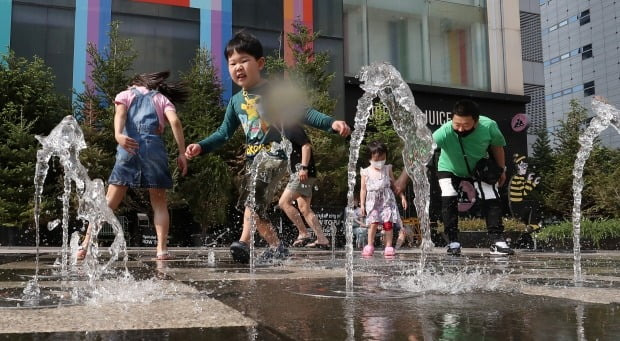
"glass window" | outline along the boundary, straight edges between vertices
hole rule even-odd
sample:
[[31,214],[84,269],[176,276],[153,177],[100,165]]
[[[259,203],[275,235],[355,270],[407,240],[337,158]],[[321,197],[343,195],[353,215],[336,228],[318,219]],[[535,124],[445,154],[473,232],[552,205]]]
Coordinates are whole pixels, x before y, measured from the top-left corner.
[[578,17],[576,14],[575,16],[573,16],[569,18],[568,19],[568,23],[571,23],[577,21]]
[[554,99],[562,96],[562,92],[557,92],[553,94],[552,98],[554,98]]
[[582,60],[585,60],[593,57],[593,54],[591,48],[590,50],[584,51],[582,54]]
[[489,76],[488,45],[486,8],[451,4],[443,2],[430,2],[429,7],[429,13],[428,26],[430,46],[431,76],[432,84],[457,86],[481,89],[489,89]]
[[423,47],[425,43],[423,37],[423,20],[426,20],[426,5],[422,2],[412,2],[408,0],[395,0],[386,2],[382,0],[368,0],[368,14],[369,62],[388,60],[398,69],[405,80],[411,82],[430,82],[430,75],[424,76],[424,67],[427,62]]
[[551,32],[557,29],[558,28],[557,24],[552,26],[549,28],[549,31]]
[[592,87],[584,89],[584,97],[586,97],[591,96],[595,94],[595,88],[593,85]]
[[345,40],[344,50],[345,58],[344,63],[345,73],[349,75],[356,75],[360,70],[361,66],[368,64],[368,44],[366,18],[367,16],[366,0],[344,0],[343,5],[343,24]]
[[568,21],[566,20],[563,21],[558,24],[558,27],[562,27],[568,24]]
[[232,18],[234,25],[244,28],[271,29],[271,30],[282,31],[283,25],[284,25],[283,18],[284,9],[283,5],[283,1],[270,1],[267,6],[263,1],[249,0],[232,0]]
[[[70,96],[72,92],[74,33],[74,23],[75,1],[58,1],[49,7],[38,5],[31,5],[14,2],[12,8],[11,27],[11,38],[10,47],[19,56],[31,59],[35,55],[43,58],[46,64],[52,68],[56,77],[55,82],[56,90],[60,93]],[[43,2],[42,5],[50,5],[49,2]]]
[[541,5],[541,6],[545,4],[546,2],[546,0],[539,0],[539,5]]
[[584,88],[583,84],[579,84],[581,85],[578,85],[572,88],[573,92],[575,92],[583,90]]
[[569,89],[566,89],[562,91],[562,95],[566,95],[572,93],[573,91],[573,89],[571,88],[567,88]]
[[578,48],[576,49],[575,49],[571,51],[570,52],[570,56],[572,57],[578,55],[580,53],[580,49]]
[[550,65],[551,64],[549,60],[547,61],[545,61],[544,64],[545,67]]
[[313,6],[314,16],[314,31],[320,31],[321,36],[340,37],[343,35],[342,28],[342,8],[340,8],[343,2],[330,0],[313,0],[314,8]]
[[551,59],[550,63],[552,64],[556,63],[560,61],[560,58],[559,57],[555,57]]
[[570,53],[566,53],[562,55],[561,55],[560,59],[563,60],[569,57],[570,55]]
[[[199,35],[200,25],[198,21],[192,21],[177,19],[170,17],[150,16],[116,13],[112,12],[112,20],[118,20],[122,23],[119,28],[122,37],[133,39],[134,48],[138,53],[134,65],[134,72],[152,72],[164,70],[170,70],[174,77],[178,76],[178,71],[187,71],[196,51],[199,46]],[[199,12],[199,9],[184,8],[184,10]],[[220,51],[211,51],[215,53],[223,53]]]

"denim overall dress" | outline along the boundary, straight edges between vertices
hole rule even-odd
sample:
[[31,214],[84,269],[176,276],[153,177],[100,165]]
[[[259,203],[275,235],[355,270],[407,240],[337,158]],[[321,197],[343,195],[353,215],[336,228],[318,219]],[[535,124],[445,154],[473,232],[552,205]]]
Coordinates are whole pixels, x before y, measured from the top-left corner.
[[134,188],[172,188],[172,180],[168,165],[168,157],[162,136],[158,133],[159,127],[159,119],[154,105],[153,98],[158,92],[154,90],[144,94],[132,87],[135,97],[129,107],[123,133],[136,141],[139,147],[135,154],[130,154],[118,144],[117,148],[116,161],[108,182],[113,185],[128,186]]

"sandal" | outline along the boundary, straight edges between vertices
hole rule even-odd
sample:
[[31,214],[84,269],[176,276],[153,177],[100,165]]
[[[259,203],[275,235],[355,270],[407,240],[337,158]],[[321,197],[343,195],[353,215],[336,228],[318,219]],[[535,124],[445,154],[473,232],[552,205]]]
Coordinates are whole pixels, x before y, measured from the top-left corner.
[[156,260],[160,261],[171,260],[175,259],[175,257],[167,251],[163,252],[158,252],[156,256]]
[[82,261],[80,260],[84,260],[87,253],[87,251],[83,246],[79,246],[76,253],[76,259]]
[[311,237],[298,237],[292,244],[291,246],[294,247],[303,247],[305,246],[313,240]]
[[306,245],[306,247],[311,248],[315,248],[325,250],[329,250],[331,249],[331,245],[329,244],[329,240],[327,244],[323,244],[316,242],[318,241],[313,241],[315,242]]

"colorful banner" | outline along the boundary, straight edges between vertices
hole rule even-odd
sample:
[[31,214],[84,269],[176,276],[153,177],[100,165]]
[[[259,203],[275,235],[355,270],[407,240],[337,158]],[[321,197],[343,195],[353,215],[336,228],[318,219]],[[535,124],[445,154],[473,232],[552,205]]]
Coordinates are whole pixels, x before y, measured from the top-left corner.
[[11,29],[12,1],[13,0],[0,0],[0,55],[7,54],[9,50],[10,45]]
[[73,88],[79,93],[84,91],[85,85],[92,86],[90,76],[93,67],[89,65],[90,58],[86,51],[89,42],[96,46],[100,54],[108,44],[108,36],[111,19],[111,0],[76,0],[74,42],[73,84]]
[[292,49],[288,45],[286,37],[287,33],[294,33],[293,23],[298,20],[300,21],[312,31],[313,31],[313,0],[283,0],[284,10],[284,35],[283,40],[285,41],[284,46],[284,59],[288,65],[292,65],[294,61]]

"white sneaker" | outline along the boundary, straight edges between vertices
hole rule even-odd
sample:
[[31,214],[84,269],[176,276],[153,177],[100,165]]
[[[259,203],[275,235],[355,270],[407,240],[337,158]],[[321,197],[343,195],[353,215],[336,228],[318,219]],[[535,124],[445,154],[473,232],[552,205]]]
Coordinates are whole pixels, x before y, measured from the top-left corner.
[[493,255],[513,255],[514,251],[509,247],[505,241],[497,241],[490,246],[490,254]]

